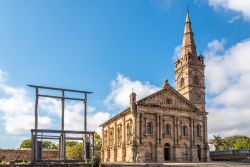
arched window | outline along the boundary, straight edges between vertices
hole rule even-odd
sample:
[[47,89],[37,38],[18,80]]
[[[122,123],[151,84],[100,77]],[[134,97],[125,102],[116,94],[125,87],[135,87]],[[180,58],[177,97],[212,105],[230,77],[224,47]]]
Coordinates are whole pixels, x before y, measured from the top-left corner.
[[184,78],[181,78],[180,83],[180,87],[184,87],[185,82],[184,84]]
[[165,131],[166,135],[171,135],[171,125],[170,124],[166,124]]
[[110,145],[113,145],[113,128],[111,128],[110,131]]
[[201,125],[199,124],[197,124],[197,137],[201,137]]
[[153,129],[152,122],[148,122],[146,125],[146,130],[147,134],[152,134],[153,133]]
[[182,132],[183,136],[188,136],[188,127],[185,125],[184,124]]
[[195,85],[199,85],[199,78],[196,74],[194,77],[194,83]]
[[126,126],[127,132],[127,140],[128,142],[131,141],[132,131],[131,132],[132,129],[130,124],[128,122],[127,124],[127,128]]
[[118,139],[118,143],[119,145],[122,141],[122,136],[121,125],[120,125],[117,130]]
[[107,146],[107,131],[104,131],[104,147]]

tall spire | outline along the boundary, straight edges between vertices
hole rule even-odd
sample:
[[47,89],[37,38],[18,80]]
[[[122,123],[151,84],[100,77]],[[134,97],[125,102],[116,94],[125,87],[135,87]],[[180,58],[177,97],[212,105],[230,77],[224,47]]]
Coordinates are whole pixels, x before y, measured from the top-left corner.
[[182,41],[181,57],[182,57],[188,54],[191,54],[193,56],[197,56],[196,52],[196,48],[193,35],[191,23],[190,18],[188,7],[187,8],[187,12],[185,24],[184,28],[183,43]]

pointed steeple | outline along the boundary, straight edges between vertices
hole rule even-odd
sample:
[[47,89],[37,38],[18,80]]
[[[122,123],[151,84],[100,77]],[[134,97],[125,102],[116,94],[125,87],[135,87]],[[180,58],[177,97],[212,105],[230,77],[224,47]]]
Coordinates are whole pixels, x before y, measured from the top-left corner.
[[188,9],[187,8],[186,23],[185,21],[184,32],[182,46],[181,53],[181,57],[186,56],[184,55],[191,54],[193,56],[197,56],[195,43],[194,40],[191,23]]

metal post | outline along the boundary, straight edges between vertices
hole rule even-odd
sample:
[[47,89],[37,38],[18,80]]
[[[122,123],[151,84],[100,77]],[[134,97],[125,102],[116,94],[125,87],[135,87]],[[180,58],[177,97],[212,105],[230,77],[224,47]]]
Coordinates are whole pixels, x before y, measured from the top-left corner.
[[[60,149],[61,147],[60,152],[60,160],[64,160],[66,159],[65,144],[65,135],[62,131],[61,136]],[[62,105],[61,118],[61,130],[64,131],[64,113],[65,99],[64,90],[62,90],[62,94],[61,101]]]
[[62,132],[64,129],[64,100],[65,102],[64,96],[64,92],[62,89],[62,99],[61,97],[62,105],[62,115],[61,126]]
[[31,162],[34,163],[35,161],[35,159],[34,154],[35,156],[34,150],[35,152],[34,147],[35,147],[34,144],[34,138],[33,131],[31,131]]
[[82,134],[84,135],[82,141],[83,139],[82,152],[82,160],[86,160],[85,153],[86,155],[85,150],[85,139],[84,138],[86,134]]
[[94,132],[92,135],[92,159],[94,156]]
[[32,140],[34,139],[34,143],[33,147],[34,145],[33,151],[34,149],[34,154],[33,158],[34,156],[34,161],[38,160],[37,159],[37,136],[38,122],[38,97],[39,99],[38,95],[39,91],[38,93],[38,88],[36,88],[36,93],[35,108],[35,136]]
[[83,102],[85,102],[84,109],[84,131],[87,131],[87,95],[85,92],[85,99],[84,97],[85,101]]
[[[87,131],[87,118],[86,120],[87,116],[87,96],[85,92],[84,96],[84,100],[85,98],[84,103],[84,131]],[[84,137],[84,154],[85,152],[84,157],[86,163],[87,161],[87,148],[86,150],[87,146],[87,134],[85,134]]]

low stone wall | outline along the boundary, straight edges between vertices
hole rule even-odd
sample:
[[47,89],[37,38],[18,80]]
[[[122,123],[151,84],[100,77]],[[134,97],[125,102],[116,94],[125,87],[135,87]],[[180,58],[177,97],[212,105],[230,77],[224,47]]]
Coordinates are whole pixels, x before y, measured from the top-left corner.
[[91,165],[90,164],[82,163],[48,163],[46,164],[25,164],[27,165],[12,164],[0,165],[0,166],[9,167],[91,167]]
[[211,160],[216,161],[249,161],[250,163],[250,150],[227,150],[225,151],[214,151],[210,152],[210,156]]
[[[30,162],[31,160],[31,150],[17,150],[3,149],[5,150],[0,150],[0,162],[2,161],[6,162],[17,161],[23,161]],[[54,150],[43,150],[42,154],[43,158],[43,159],[50,160],[57,160],[58,158],[58,151]]]

